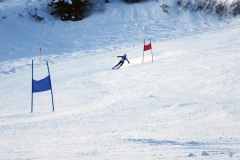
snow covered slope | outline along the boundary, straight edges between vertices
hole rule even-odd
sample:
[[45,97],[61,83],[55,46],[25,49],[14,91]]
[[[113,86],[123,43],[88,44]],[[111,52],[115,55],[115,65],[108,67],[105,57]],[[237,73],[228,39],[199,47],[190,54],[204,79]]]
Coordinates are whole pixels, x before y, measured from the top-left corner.
[[[146,2],[129,5],[119,1],[114,1],[106,6],[107,10],[102,14],[95,13],[81,22],[61,22],[48,15],[46,8],[38,9],[45,19],[41,22],[34,22],[30,15],[31,8],[44,1],[8,1],[0,2],[0,16],[5,18],[0,19],[0,55],[0,159],[137,159],[223,159],[240,160],[240,141],[239,137],[240,127],[240,96],[239,92],[240,86],[239,25],[239,19],[234,19],[228,22],[222,22],[213,17],[198,13],[191,14],[178,10],[173,4],[169,15],[163,12],[159,6],[170,1]],[[31,98],[31,59],[34,59],[34,79],[44,78],[47,74],[45,60],[49,61],[55,105],[55,112],[51,112],[51,100],[50,91],[34,93],[34,112],[30,114]],[[142,65],[143,39],[152,40],[154,63],[151,62],[151,51],[145,52],[145,60]],[[116,56],[127,53],[130,64],[125,63],[120,70],[108,70],[119,61]],[[39,47],[43,49],[41,63],[39,61]],[[204,22],[207,22],[204,30]]]
[[[63,22],[49,15],[51,9],[46,6],[46,1],[22,1],[10,0],[1,2],[0,9],[1,24],[0,29],[1,34],[0,39],[0,51],[1,55],[0,60],[0,75],[16,72],[30,66],[31,59],[38,58],[40,53],[39,48],[42,47],[42,54],[44,59],[55,61],[65,59],[75,59],[87,55],[103,54],[117,50],[136,46],[141,47],[144,39],[152,39],[153,42],[159,42],[197,34],[201,33],[205,30],[218,30],[227,26],[226,22],[219,21],[214,17],[206,16],[201,13],[190,14],[177,9],[173,2],[165,1],[158,1],[144,2],[136,4],[124,4],[122,1],[114,0],[110,3],[106,4],[106,11],[102,14],[98,13],[94,13],[84,20],[77,22]],[[160,7],[163,3],[171,6],[169,14],[164,13]],[[32,16],[35,12],[35,8],[37,8],[37,14],[45,19],[40,22],[36,22]],[[19,65],[19,59],[21,59],[22,65]],[[204,28],[204,21],[208,23]],[[236,24],[234,19],[231,23]]]

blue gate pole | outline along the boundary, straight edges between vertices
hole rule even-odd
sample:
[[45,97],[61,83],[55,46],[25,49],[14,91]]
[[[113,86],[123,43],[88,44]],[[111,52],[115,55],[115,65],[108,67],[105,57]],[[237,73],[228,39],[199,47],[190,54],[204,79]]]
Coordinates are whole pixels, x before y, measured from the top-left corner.
[[52,106],[54,112],[54,105],[53,94],[52,89],[51,78],[48,64],[48,61],[46,61],[47,65],[48,71],[50,82],[51,91],[52,101]]
[[33,59],[32,61],[32,84],[31,93],[32,91],[31,96],[31,114],[33,111]]

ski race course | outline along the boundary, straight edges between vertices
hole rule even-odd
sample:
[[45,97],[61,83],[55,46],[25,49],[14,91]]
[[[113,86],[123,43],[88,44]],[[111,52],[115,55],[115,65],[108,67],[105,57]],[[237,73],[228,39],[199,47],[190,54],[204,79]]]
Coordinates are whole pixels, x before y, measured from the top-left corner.
[[[103,14],[95,13],[80,22],[63,22],[56,19],[47,14],[47,9],[39,8],[39,12],[45,17],[44,22],[35,22],[27,16],[32,7],[46,2],[38,1],[9,1],[0,2],[0,17],[6,15],[7,19],[0,19],[0,111],[0,159],[114,159],[118,160],[127,159],[136,160],[157,159],[182,160],[189,159],[200,160],[204,159],[231,160],[240,160],[240,141],[239,137],[240,127],[240,72],[239,39],[240,31],[238,18],[222,21],[216,17],[199,12],[191,13],[180,10],[173,4],[167,1],[172,7],[169,14],[164,13],[159,6],[164,2],[149,1],[130,5],[116,0],[106,5],[106,10]],[[34,79],[39,80],[48,75],[46,60],[49,64],[55,109],[52,113],[51,92],[47,91],[33,94],[34,102],[33,110],[31,114],[31,83],[32,71],[31,64],[34,60]],[[143,45],[144,38],[147,43],[152,42],[153,64],[150,50],[145,52],[144,63],[142,63]],[[122,67],[116,70],[109,70],[119,62],[120,58],[125,52],[130,63],[125,62]],[[40,62],[39,51],[42,47],[42,56]],[[208,22],[206,26],[202,26],[204,22]]]

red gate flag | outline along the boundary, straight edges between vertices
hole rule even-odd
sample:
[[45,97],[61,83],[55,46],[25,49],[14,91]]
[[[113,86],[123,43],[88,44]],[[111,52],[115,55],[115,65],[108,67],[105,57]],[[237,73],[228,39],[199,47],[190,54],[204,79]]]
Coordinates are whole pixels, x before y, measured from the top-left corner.
[[142,62],[143,64],[144,58],[144,51],[151,50],[152,57],[152,61],[153,63],[153,58],[152,49],[151,40],[150,38],[150,43],[149,44],[145,44],[145,39],[144,42],[143,55]]
[[144,51],[146,51],[152,49],[151,43],[150,43],[146,45],[144,43]]

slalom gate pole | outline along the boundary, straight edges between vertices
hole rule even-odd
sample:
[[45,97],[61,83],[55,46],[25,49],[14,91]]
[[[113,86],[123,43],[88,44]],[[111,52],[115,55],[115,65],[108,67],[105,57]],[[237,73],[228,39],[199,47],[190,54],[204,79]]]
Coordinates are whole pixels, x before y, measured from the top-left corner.
[[[143,48],[143,54],[142,63],[143,65],[144,57],[144,47]],[[145,38],[144,40],[144,45],[145,47]]]
[[151,49],[152,59],[152,64],[153,62],[153,58],[152,47],[151,40],[150,38]]
[[32,61],[32,86],[31,93],[32,91],[31,96],[31,114],[33,111],[33,59]]
[[48,71],[50,82],[51,91],[52,103],[52,107],[54,113],[54,104],[53,95],[51,82],[51,78],[48,64],[48,61],[46,61],[47,65]]
[[40,47],[39,51],[40,49],[40,66],[41,64],[41,52],[42,48]]

